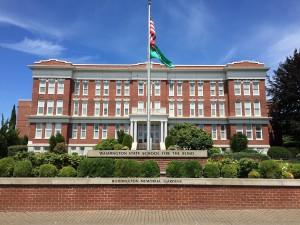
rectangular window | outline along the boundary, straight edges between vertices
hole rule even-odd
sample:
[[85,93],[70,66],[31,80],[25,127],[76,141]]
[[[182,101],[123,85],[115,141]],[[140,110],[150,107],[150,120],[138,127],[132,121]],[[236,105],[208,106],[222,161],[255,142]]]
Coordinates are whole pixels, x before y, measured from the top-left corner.
[[234,81],[234,94],[237,95],[241,95],[241,82],[239,81]]
[[83,95],[87,96],[88,94],[88,81],[83,81]]
[[144,111],[144,102],[143,101],[139,101],[138,104],[138,112],[143,113]]
[[36,124],[35,137],[35,139],[41,139],[42,137],[42,124]]
[[55,80],[53,79],[49,79],[48,82],[48,94],[54,94],[55,92]]
[[224,83],[222,82],[218,82],[218,88],[219,96],[224,96]]
[[108,102],[106,101],[104,102],[103,103],[103,116],[108,116]]
[[64,80],[60,79],[58,81],[58,87],[57,94],[64,94]]
[[124,127],[124,132],[127,134],[129,134],[129,124],[125,124]]
[[155,83],[155,94],[154,92],[155,96],[160,96],[160,81],[155,81],[154,85]]
[[190,81],[189,86],[190,92],[190,96],[195,96],[195,82],[194,81]]
[[53,115],[54,103],[54,101],[50,100],[52,101],[47,101],[47,115]]
[[211,81],[210,84],[210,96],[215,96],[216,94],[216,83]]
[[249,96],[250,94],[250,82],[248,81],[244,81],[243,83],[243,87],[244,95]]
[[130,94],[130,81],[125,81],[124,91],[124,95],[127,96],[131,95]]
[[124,116],[129,116],[129,102],[124,102]]
[[100,96],[101,94],[101,81],[95,81],[95,96]]
[[155,101],[154,104],[154,109],[155,113],[160,113],[160,101]]
[[44,79],[40,79],[39,82],[39,94],[45,94],[46,92],[46,80]]
[[248,101],[244,102],[244,104],[245,116],[251,116],[251,102],[249,101]]
[[78,124],[72,124],[72,139],[77,139],[78,131]]
[[74,94],[76,95],[80,95],[80,81],[78,80],[76,80],[74,84]]
[[52,124],[51,123],[47,123],[46,125],[45,132],[45,139],[49,139],[51,137],[52,133]]
[[37,115],[44,115],[44,111],[45,101],[41,100],[38,101]]
[[56,115],[62,115],[63,113],[63,100],[57,100],[56,105]]
[[255,126],[256,132],[256,139],[258,140],[262,140],[263,139],[262,132],[262,126],[261,125],[257,125]]
[[217,125],[212,125],[212,133],[211,131],[212,138],[213,140],[217,140]]
[[216,113],[217,111],[216,106],[217,106],[216,102],[211,102],[211,115],[212,117],[216,117],[217,116]]
[[237,133],[243,134],[244,133],[243,130],[243,125],[239,124],[237,124],[236,127],[236,133],[239,134]]
[[190,117],[195,117],[195,102],[190,102]]
[[198,96],[203,96],[203,82],[202,81],[198,81]]
[[104,81],[104,96],[108,96],[109,94],[109,83],[106,79],[106,81]]
[[248,139],[248,140],[252,140],[253,138],[252,125],[251,124],[247,124],[246,127],[246,135]]
[[138,84],[138,95],[140,96],[144,96],[144,81],[139,81]]
[[225,117],[225,102],[219,102],[219,116],[221,117]]
[[87,101],[83,101],[82,103],[82,107],[81,116],[87,116],[88,102]]
[[122,88],[122,82],[120,81],[116,81],[116,96],[121,96]]
[[86,124],[81,124],[81,130],[80,135],[80,139],[86,139]]
[[74,116],[78,116],[79,114],[79,103],[76,99],[73,103],[73,114]]
[[115,115],[117,116],[121,116],[121,102],[116,102],[116,104],[115,108],[116,106],[115,111]]
[[95,102],[94,105],[94,116],[100,116],[100,102]]
[[182,102],[177,102],[177,116],[180,117],[183,115],[182,104]]
[[227,138],[226,125],[221,125],[221,129],[220,134],[221,140],[226,140]]
[[61,131],[62,125],[60,123],[56,123],[55,126],[55,134],[60,133],[61,133]]
[[258,96],[260,94],[259,89],[259,81],[253,81],[253,87],[252,85],[253,89],[253,94],[254,96]]
[[203,117],[204,115],[204,106],[203,102],[198,102],[198,115],[199,117]]
[[93,139],[99,139],[99,124],[94,124]]
[[174,117],[175,116],[174,109],[174,103],[175,102],[171,101],[169,103],[169,116]]
[[102,134],[102,139],[107,139],[107,125],[103,125]]
[[254,116],[261,116],[260,102],[259,101],[255,101],[254,104]]
[[120,126],[121,125],[117,124],[115,126],[115,138],[117,141],[118,135],[117,134],[119,130],[120,132]]
[[182,82],[181,81],[177,81],[177,96],[182,96]]
[[173,81],[169,81],[169,96],[174,96],[174,82]]
[[241,102],[235,102],[235,115],[238,116],[242,116],[242,113]]

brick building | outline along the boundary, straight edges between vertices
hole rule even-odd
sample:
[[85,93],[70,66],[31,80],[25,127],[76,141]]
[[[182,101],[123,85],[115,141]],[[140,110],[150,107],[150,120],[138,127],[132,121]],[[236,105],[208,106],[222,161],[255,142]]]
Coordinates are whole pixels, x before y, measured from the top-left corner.
[[[43,60],[30,65],[33,75],[32,101],[19,101],[18,127],[23,134],[29,134],[29,150],[38,152],[47,150],[49,137],[56,132],[61,132],[66,139],[70,153],[75,152],[83,155],[102,139],[116,137],[116,131],[122,129],[131,134],[134,140],[133,149],[144,149],[147,137],[146,130],[146,64],[111,65],[93,64],[73,64],[69,62],[54,60]],[[167,135],[168,129],[175,124],[185,122],[192,123],[210,133],[214,141],[214,145],[223,148],[229,148],[229,138],[237,132],[245,133],[249,140],[249,146],[263,151],[269,147],[268,125],[269,121],[267,113],[265,86],[265,80],[267,68],[261,63],[249,61],[243,61],[220,65],[178,65],[170,70],[159,64],[152,64],[151,78],[152,82],[151,87],[151,133],[153,149],[165,149],[164,140]]]

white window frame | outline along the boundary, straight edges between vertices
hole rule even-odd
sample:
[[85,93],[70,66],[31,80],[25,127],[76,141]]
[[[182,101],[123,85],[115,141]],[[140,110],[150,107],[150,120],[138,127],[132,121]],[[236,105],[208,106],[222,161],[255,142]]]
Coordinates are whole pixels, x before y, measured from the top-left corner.
[[156,96],[160,96],[160,88],[161,86],[160,81],[155,81],[154,84],[154,95]]
[[76,96],[80,95],[80,81],[79,80],[75,80],[74,85],[74,95],[76,95]]
[[84,80],[83,83],[83,96],[87,96],[88,94],[88,90],[89,82],[86,80]]
[[103,83],[104,88],[103,86],[103,93],[104,91],[103,95],[105,96],[109,96],[109,81],[107,80],[106,79]]
[[243,81],[243,91],[245,96],[250,96],[250,81]]
[[35,135],[35,139],[42,139],[43,124],[39,123],[36,124]]
[[44,115],[45,111],[45,101],[43,100],[38,100],[37,115]]
[[40,79],[39,82],[39,94],[46,94],[46,79]]
[[63,100],[61,99],[59,100],[57,100],[56,105],[56,115],[63,115]]
[[77,139],[78,137],[78,124],[74,123],[73,125],[72,123],[72,139]]
[[241,95],[241,81],[235,80],[234,83],[234,94],[235,96],[240,95]]
[[130,81],[125,81],[124,86],[124,96],[130,96]]
[[126,101],[124,103],[124,111],[123,115],[125,116],[129,116],[129,103],[130,102]]
[[252,115],[252,111],[251,102],[249,101],[245,101],[244,104],[244,108],[245,116],[251,117],[250,116]]
[[260,89],[259,85],[260,85],[259,81],[254,81],[252,82],[253,96],[259,96],[260,94],[260,90],[259,87]]
[[117,140],[118,137],[117,132],[121,130],[120,128],[120,124],[115,124],[115,139]]
[[81,124],[80,133],[80,139],[86,139],[87,129],[87,125],[85,124]]
[[73,103],[73,116],[78,116],[79,114],[79,101],[78,100],[74,100]]
[[160,113],[161,106],[160,101],[154,101],[154,110],[156,113]]
[[100,102],[99,101],[95,101],[94,104],[94,116],[100,116]]
[[195,96],[195,81],[190,81],[189,84],[189,92],[190,96]]
[[221,124],[220,127],[220,136],[221,140],[226,140],[227,138],[227,129],[225,124]]
[[174,96],[174,82],[173,81],[169,81],[169,96]]
[[54,101],[52,100],[48,100],[47,103],[47,115],[53,115],[54,111]]
[[93,139],[99,139],[99,124],[94,124],[93,129],[94,127],[93,132]]
[[121,96],[122,94],[122,82],[120,81],[116,81],[116,96]]
[[217,125],[213,124],[211,126],[211,135],[213,140],[217,140],[218,138]]
[[103,104],[103,114],[101,115],[106,116],[110,115],[109,114],[108,109],[109,111],[109,108],[108,103],[109,105],[108,101],[104,101]]
[[121,102],[120,101],[116,101],[115,108],[115,116],[121,116]]
[[49,79],[48,82],[48,94],[55,94],[55,86],[56,82],[55,79]]
[[224,82],[223,81],[219,81],[218,84],[218,95],[220,96],[224,96]]
[[64,94],[64,80],[63,79],[59,79],[57,83],[58,83],[57,88],[57,94]]
[[107,139],[107,130],[108,126],[107,125],[103,125],[102,130],[102,140]]
[[217,117],[217,102],[216,101],[212,101],[211,104],[211,117]]
[[169,115],[170,117],[174,117],[175,115],[175,108],[174,101],[170,101],[169,104]]
[[177,117],[182,117],[183,115],[183,103],[181,102],[177,102]]
[[225,102],[221,101],[220,103],[219,101],[219,117],[225,117]]
[[[255,125],[255,134],[256,140],[263,140],[262,125]],[[260,134],[260,138],[257,137],[258,135],[257,136],[258,132]]]
[[88,101],[82,101],[81,107],[82,105],[81,110],[81,116],[87,116],[88,112]]
[[198,104],[198,117],[204,117],[204,102],[203,101],[199,101]]
[[144,86],[144,81],[138,81],[138,96],[144,96],[144,88],[145,84]]
[[177,96],[182,96],[183,93],[182,92],[183,82],[181,81],[177,81]]
[[210,81],[210,96],[216,96],[216,82],[214,81]]
[[261,116],[261,110],[260,101],[255,100],[253,104],[254,104],[254,116],[257,117]]
[[[236,101],[238,102],[235,102],[235,116],[239,116],[238,117],[242,116],[242,103],[240,101]],[[241,113],[238,113],[239,112]]]
[[195,117],[196,115],[195,102],[190,102],[190,117]]
[[138,105],[137,110],[138,112],[143,113],[144,111],[145,104],[144,101],[138,101]]
[[50,123],[46,123],[45,130],[45,136],[44,134],[45,139],[49,139],[51,137],[52,133],[52,124]]
[[95,96],[101,96],[101,82],[102,81],[99,80],[95,81]]
[[241,124],[236,124],[236,134],[239,133],[243,134],[244,132],[243,125]]
[[203,96],[203,81],[199,81],[197,82],[198,88],[197,93],[198,91],[198,96]]
[[60,123],[56,123],[55,126],[55,136],[58,132],[59,133],[61,134],[62,124]]
[[[253,140],[253,129],[252,124],[246,124],[246,135],[248,140]],[[247,135],[250,134],[249,136]]]

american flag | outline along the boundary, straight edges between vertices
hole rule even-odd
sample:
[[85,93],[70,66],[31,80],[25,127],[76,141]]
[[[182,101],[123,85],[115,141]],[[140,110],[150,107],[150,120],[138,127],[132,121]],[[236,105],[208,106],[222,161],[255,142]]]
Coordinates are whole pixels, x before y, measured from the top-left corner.
[[152,19],[150,21],[150,43],[151,47],[154,47],[155,45],[156,36],[154,23]]

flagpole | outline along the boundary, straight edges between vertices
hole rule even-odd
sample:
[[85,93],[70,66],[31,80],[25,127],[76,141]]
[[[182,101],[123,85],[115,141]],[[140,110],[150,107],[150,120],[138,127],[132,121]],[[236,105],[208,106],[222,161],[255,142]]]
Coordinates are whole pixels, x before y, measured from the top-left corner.
[[152,147],[150,142],[151,132],[151,124],[150,120],[151,106],[151,92],[150,94],[151,88],[151,80],[150,76],[151,72],[151,67],[150,48],[150,22],[151,4],[151,0],[148,0],[148,35],[147,54],[147,61],[148,59],[147,68],[147,150],[151,150],[151,146]]

